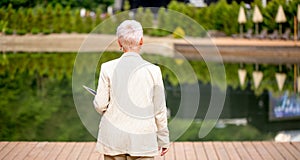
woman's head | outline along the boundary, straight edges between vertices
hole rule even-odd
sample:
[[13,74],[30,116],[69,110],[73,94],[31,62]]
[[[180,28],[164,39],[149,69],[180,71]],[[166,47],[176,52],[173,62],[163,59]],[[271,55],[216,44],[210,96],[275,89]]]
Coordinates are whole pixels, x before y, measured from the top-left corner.
[[143,42],[143,29],[140,23],[134,20],[125,20],[118,26],[117,31],[117,35],[119,44],[121,48],[123,48],[124,51],[138,51],[140,48]]

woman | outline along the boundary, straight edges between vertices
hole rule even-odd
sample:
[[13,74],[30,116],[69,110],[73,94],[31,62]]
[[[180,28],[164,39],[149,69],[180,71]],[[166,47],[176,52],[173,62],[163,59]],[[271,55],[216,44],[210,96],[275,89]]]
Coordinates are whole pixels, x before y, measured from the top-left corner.
[[95,95],[94,104],[96,111],[103,115],[99,127],[98,139],[96,148],[100,153],[104,154],[104,159],[154,159],[155,155],[159,154],[162,156],[167,152],[169,145],[169,132],[167,126],[167,112],[165,100],[164,89],[160,68],[144,60],[139,54],[143,41],[143,30],[141,24],[134,20],[126,20],[118,26],[117,31],[118,42],[120,49],[124,52],[120,58],[107,62],[102,64],[99,79],[96,97]]

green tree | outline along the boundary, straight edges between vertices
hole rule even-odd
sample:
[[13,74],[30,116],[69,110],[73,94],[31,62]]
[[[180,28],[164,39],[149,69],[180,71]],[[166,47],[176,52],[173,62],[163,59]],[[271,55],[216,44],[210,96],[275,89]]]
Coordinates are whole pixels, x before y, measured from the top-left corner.
[[[224,25],[225,28],[224,31],[227,35],[230,35],[238,32],[239,25],[237,19],[237,18],[236,19],[236,20],[232,22],[228,21],[226,21],[226,23]],[[231,5],[226,5],[228,6],[227,10],[228,9],[226,13],[227,13],[227,18],[233,17],[237,17],[238,17],[239,6],[234,0]]]
[[53,32],[57,33],[61,33],[63,29],[63,23],[64,25],[63,18],[63,9],[62,7],[58,2],[55,7],[54,19],[53,28]]
[[14,20],[15,15],[15,11],[12,7],[12,4],[9,4],[6,10],[6,12],[5,19],[3,20],[7,21],[8,24],[7,25],[8,28],[13,29],[14,29],[15,25],[15,18]]
[[144,12],[143,17],[141,23],[144,29],[145,33],[146,34],[150,33],[150,32],[153,28],[154,15],[153,14],[151,10],[149,9],[151,8],[147,8],[145,11],[145,14]]
[[162,28],[165,27],[166,23],[166,19],[167,21],[166,16],[165,9],[166,8],[162,7],[158,10],[157,20],[157,24],[158,28]]
[[285,6],[285,0],[275,0],[268,2],[268,4],[265,9],[267,11],[262,13],[264,18],[264,26],[268,27],[271,30],[275,30],[277,29],[278,31],[278,25],[275,21],[276,14],[278,9],[278,7],[280,4],[284,6]]
[[4,7],[2,6],[0,9],[0,20],[5,20],[6,13],[4,12],[6,12]]
[[[53,10],[53,8],[51,4],[48,4],[46,8],[45,12],[43,16],[44,24],[44,28],[48,30],[51,30],[52,32],[54,25],[54,20],[56,17],[56,15],[54,15]],[[42,30],[41,27],[40,30]]]
[[16,24],[15,29],[17,30],[17,34],[24,35],[22,34],[26,34],[26,23],[28,23],[26,18],[25,13],[23,8],[19,8],[16,14],[14,15],[16,16],[15,19],[18,19],[15,24]]
[[36,20],[34,26],[36,28],[40,31],[41,31],[46,28],[45,25],[45,21],[43,9],[40,7],[37,8]]
[[101,16],[102,12],[101,8],[97,8],[96,10],[95,21],[93,22],[95,22],[94,26],[95,26],[99,25],[102,21]]
[[144,8],[140,7],[136,10],[135,19],[136,21],[141,22],[142,22],[143,18],[144,10]]
[[80,10],[77,9],[75,12],[75,19],[73,27],[74,27],[73,30],[78,33],[83,33],[84,31],[84,27],[82,17],[80,15]]
[[[288,24],[293,31],[294,27],[294,16],[297,16],[297,8],[300,3],[300,0],[294,0],[292,1],[288,1],[288,6],[287,4],[286,9],[285,11],[287,16]],[[300,34],[299,32],[298,34]]]
[[125,0],[124,4],[124,8],[125,12],[126,10],[130,10],[130,5],[129,0]]
[[25,30],[28,32],[30,32],[32,29],[35,22],[35,19],[32,8],[28,8],[30,9],[27,9],[26,19],[25,26]]
[[64,9],[64,14],[63,23],[64,21],[63,26],[63,30],[68,33],[71,33],[72,31],[72,26],[74,19],[72,16],[72,13],[71,8],[72,7],[68,6]]
[[105,20],[101,23],[101,29],[100,27],[97,31],[104,34],[115,34],[116,28],[116,24],[117,26],[116,20],[112,18],[109,18]]
[[89,33],[91,30],[92,32],[92,30],[94,27],[94,25],[92,17],[89,15],[87,15],[84,19],[84,29],[85,27],[84,31],[85,33]]

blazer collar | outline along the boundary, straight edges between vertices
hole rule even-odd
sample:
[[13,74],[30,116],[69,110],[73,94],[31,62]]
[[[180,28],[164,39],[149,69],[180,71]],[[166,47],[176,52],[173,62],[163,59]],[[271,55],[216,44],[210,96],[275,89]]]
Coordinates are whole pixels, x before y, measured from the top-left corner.
[[137,57],[141,58],[140,54],[135,52],[125,52],[127,53],[123,53],[121,57],[130,57],[128,56],[133,57],[131,56],[136,57]]

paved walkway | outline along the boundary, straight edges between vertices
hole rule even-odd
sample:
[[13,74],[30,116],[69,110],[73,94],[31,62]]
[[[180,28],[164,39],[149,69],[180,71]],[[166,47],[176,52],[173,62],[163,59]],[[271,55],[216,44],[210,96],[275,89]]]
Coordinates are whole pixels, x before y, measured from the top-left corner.
[[[171,57],[178,56],[175,54],[179,53],[183,55],[187,58],[196,59],[201,59],[204,55],[207,60],[221,60],[216,55],[209,53],[214,49],[216,45],[219,52],[222,57],[222,61],[229,62],[258,63],[289,64],[296,64],[300,62],[300,41],[296,42],[293,41],[275,40],[241,39],[237,38],[235,39],[230,37],[224,38],[196,38],[188,37],[185,39],[175,39],[171,37],[154,37],[144,36],[144,43],[141,53],[149,53],[162,55]],[[120,51],[116,41],[116,35],[90,34],[52,34],[50,35],[34,35],[16,36],[18,35],[8,36],[0,35],[0,51],[5,52],[76,52],[81,51],[88,52],[111,51]],[[197,48],[202,51],[201,55],[194,49]]]
[[[256,141],[258,142],[177,142],[173,143],[168,153],[163,157],[155,157],[155,160],[230,160],[270,160],[274,159],[283,160],[281,159],[293,160],[300,159],[300,142],[287,143],[289,142],[281,143],[267,141],[265,142]],[[0,159],[7,160],[15,159],[16,160],[45,160],[67,160],[65,159],[72,160],[76,159],[81,160],[102,160],[104,156],[94,151],[96,142],[0,142]]]
[[[44,52],[66,52],[68,51],[77,52],[85,41],[89,43],[88,47],[84,49],[89,51],[93,51],[114,50],[118,52],[119,48],[116,42],[116,36],[112,35],[94,34],[53,34],[49,35],[28,35],[22,36],[14,35],[10,36],[0,35],[0,51],[13,51],[17,52],[21,51],[28,52],[37,52],[35,51]],[[222,46],[300,46],[300,41],[296,42],[289,40],[290,41],[278,40],[238,39],[240,38],[235,39],[230,37],[226,38],[215,38],[211,39],[205,38],[196,38],[176,39],[169,37],[152,37],[144,36],[144,42],[146,45],[155,44],[162,46],[168,47],[172,48],[175,43],[185,44],[189,43],[198,45],[201,44],[214,44]],[[147,48],[147,46],[144,46],[145,50],[151,51],[151,48]],[[111,44],[108,47],[107,44]],[[154,51],[158,49],[152,49]]]

